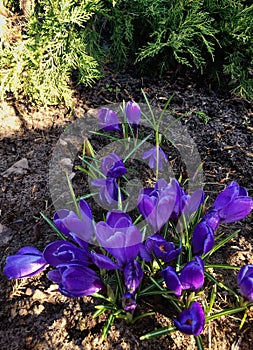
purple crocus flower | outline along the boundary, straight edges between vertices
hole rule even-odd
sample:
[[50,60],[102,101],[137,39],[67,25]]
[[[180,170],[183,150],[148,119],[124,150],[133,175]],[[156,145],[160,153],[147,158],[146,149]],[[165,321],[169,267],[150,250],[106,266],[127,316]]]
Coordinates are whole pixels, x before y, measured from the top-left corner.
[[122,306],[125,311],[130,312],[134,312],[134,309],[135,311],[137,305],[136,300],[134,296],[134,295],[129,292],[126,292],[122,297]]
[[140,121],[141,115],[141,110],[138,104],[139,103],[137,103],[133,101],[128,101],[125,108],[125,112],[128,123],[132,126],[134,125],[138,125]]
[[205,214],[202,219],[202,221],[206,221],[205,222],[208,226],[212,228],[213,231],[216,231],[218,228],[220,224],[220,219],[218,211],[213,209],[209,209]]
[[114,111],[107,108],[101,108],[98,112],[98,113],[97,117],[100,123],[98,125],[100,128],[106,131],[117,131],[121,133],[121,130],[119,124],[119,120],[117,115]]
[[242,219],[250,213],[253,208],[253,199],[248,196],[247,190],[243,187],[239,186],[239,185],[236,181],[232,181],[217,197],[213,205],[213,209],[218,211],[221,223],[231,223]]
[[174,319],[174,323],[177,329],[186,334],[191,335],[198,336],[202,331],[204,327],[205,321],[205,316],[204,312],[200,303],[196,302],[194,302],[189,309],[186,309],[179,313],[177,319]]
[[[91,181],[92,185],[99,187],[99,198],[102,203],[106,203],[110,205],[117,204],[118,200],[119,193],[118,192],[118,186],[117,182],[115,178],[100,178]],[[121,194],[121,198],[123,199],[123,197]]]
[[142,238],[141,232],[139,231],[137,227],[133,225],[131,217],[127,214],[119,210],[114,210],[107,213],[106,222],[101,221],[97,223],[96,227],[97,237],[99,244],[116,258],[119,265],[124,266],[129,262],[135,259],[139,252],[141,244]]
[[71,263],[69,264],[65,264],[59,265],[56,270],[49,271],[48,276],[49,280],[59,285],[59,291],[64,295],[68,297],[81,297],[91,295],[99,291],[103,287],[103,283],[94,271],[89,268],[77,263]]
[[174,244],[171,242],[169,242],[160,235],[159,234],[155,234],[153,235],[148,237],[145,242],[142,246],[140,250],[140,254],[141,258],[147,262],[151,261],[154,257],[154,255],[158,258],[165,262],[168,262],[176,258],[177,258],[181,251],[181,247],[176,249]]
[[168,266],[168,267],[161,271],[161,274],[164,279],[166,285],[168,289],[174,292],[175,296],[180,297],[182,293],[182,286],[178,275],[176,271],[172,266]]
[[158,149],[155,145],[154,147],[147,151],[142,155],[142,159],[145,160],[145,159],[149,159],[148,164],[151,169],[156,169],[157,165],[157,155],[158,157],[158,170],[162,170],[163,164],[163,160],[166,164],[168,162],[168,158],[167,156],[159,146],[158,145]]
[[62,240],[58,240],[51,243],[46,246],[43,253],[45,260],[52,266],[56,267],[59,265],[69,263],[77,263],[82,264],[87,267],[90,263],[89,258],[88,246],[84,249],[79,248],[74,244],[70,242]]
[[162,179],[157,181],[154,189],[147,188],[142,190],[139,195],[138,200],[138,208],[140,212],[146,220],[152,227],[154,231],[154,233],[160,231],[164,224],[168,221],[170,217],[175,204],[176,195],[174,183],[172,182],[168,185],[164,186],[165,181],[166,180]]
[[183,268],[181,272],[179,277],[182,287],[182,289],[186,290],[189,289],[193,291],[198,291],[203,286],[204,282],[204,264],[201,258],[197,256],[196,256],[194,261],[191,261],[186,264]]
[[123,161],[117,154],[113,153],[111,153],[111,154],[103,158],[101,168],[104,175],[111,178],[115,178],[122,177],[127,171],[124,165]]
[[214,232],[212,228],[204,221],[201,221],[200,223],[195,226],[192,237],[192,242],[193,254],[196,255],[200,255],[205,254],[211,250],[213,248],[214,244]]
[[173,185],[174,186],[176,195],[175,204],[170,218],[173,220],[174,220],[178,219],[182,212],[189,197],[182,187],[181,188],[180,184],[177,179],[173,178],[175,179],[170,180]]
[[75,212],[65,209],[60,210],[55,213],[54,218],[54,222],[57,228],[69,238],[73,239],[76,242],[81,245],[85,244],[84,242],[92,243],[94,236],[94,227],[92,213],[91,208],[85,200],[80,200],[79,207],[81,217],[80,219]]
[[132,294],[134,295],[136,292],[144,275],[142,268],[140,264],[137,260],[132,260],[128,262],[124,268],[124,277],[125,285],[128,291]]
[[29,246],[21,248],[15,255],[8,256],[6,259],[6,264],[4,267],[4,272],[8,279],[18,279],[30,277],[35,275],[46,269],[48,266],[48,262],[44,259],[43,255],[44,254],[34,247]]
[[253,265],[244,265],[240,270],[238,274],[237,280],[238,286],[239,286],[241,295],[246,299],[251,302],[253,302]]

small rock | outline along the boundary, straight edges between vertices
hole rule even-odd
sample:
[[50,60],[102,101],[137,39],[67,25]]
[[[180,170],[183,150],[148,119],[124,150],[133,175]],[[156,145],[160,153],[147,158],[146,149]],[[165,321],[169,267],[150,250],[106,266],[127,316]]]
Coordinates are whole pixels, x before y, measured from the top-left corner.
[[45,308],[44,306],[40,304],[41,305],[36,306],[34,309],[34,314],[36,315],[40,315],[38,314],[42,313]]
[[27,296],[31,296],[33,293],[32,289],[31,288],[27,288],[25,293]]
[[12,166],[2,173],[3,177],[8,177],[11,175],[22,175],[26,174],[28,169],[29,169],[28,162],[29,161],[25,158],[22,158],[22,159],[13,164]]
[[36,290],[34,293],[33,298],[35,300],[40,300],[47,299],[48,295],[45,293],[37,289]]
[[26,316],[28,313],[29,312],[25,309],[20,309],[19,311],[19,315],[22,316]]
[[0,223],[0,246],[2,246],[7,244],[11,241],[13,234],[12,230],[9,228],[5,226]]

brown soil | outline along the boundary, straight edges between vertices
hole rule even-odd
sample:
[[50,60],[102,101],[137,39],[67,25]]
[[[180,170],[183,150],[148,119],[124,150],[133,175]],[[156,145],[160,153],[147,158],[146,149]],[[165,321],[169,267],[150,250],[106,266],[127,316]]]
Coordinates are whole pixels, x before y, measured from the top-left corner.
[[[177,332],[171,335],[147,341],[139,341],[140,336],[151,330],[171,324],[171,310],[160,300],[145,300],[138,305],[137,313],[154,311],[155,315],[147,317],[133,325],[129,325],[119,320],[112,328],[107,339],[100,345],[99,340],[104,325],[105,317],[93,318],[94,305],[98,302],[91,297],[75,299],[69,299],[61,295],[46,277],[46,272],[29,279],[9,282],[2,272],[6,257],[14,253],[23,246],[33,245],[42,250],[46,244],[57,238],[50,228],[40,217],[40,211],[51,218],[54,211],[49,191],[48,180],[49,164],[54,147],[65,128],[91,108],[134,98],[138,102],[144,102],[141,92],[141,88],[145,90],[151,104],[158,107],[163,107],[167,99],[174,94],[170,107],[177,116],[185,115],[181,120],[196,143],[204,165],[205,183],[204,189],[211,199],[231,181],[235,180],[248,189],[251,196],[253,195],[252,180],[252,167],[253,151],[252,147],[253,113],[252,105],[246,101],[232,97],[224,90],[215,92],[200,84],[188,75],[176,76],[171,74],[161,79],[108,74],[92,88],[81,88],[75,92],[75,108],[73,114],[62,106],[36,108],[23,99],[18,102],[10,96],[0,107],[1,156],[0,160],[1,187],[0,226],[1,238],[0,242],[1,272],[0,303],[0,350],[18,350],[31,349],[35,350],[116,349],[196,349],[194,338]],[[206,326],[203,335],[205,349],[217,349],[250,350],[253,339],[253,320],[251,311],[242,329],[238,330],[242,314],[220,319]],[[241,265],[253,263],[252,246],[253,242],[252,215],[242,221],[228,227],[229,232],[240,227],[241,232],[232,242],[213,257],[215,262],[226,262]],[[226,304],[230,305],[231,297],[219,289],[214,311],[220,310]],[[19,173],[6,172],[14,163],[23,158],[27,158],[28,166]],[[230,287],[236,288],[236,276],[234,272],[223,273],[215,271]],[[76,180],[75,187],[79,187]]]

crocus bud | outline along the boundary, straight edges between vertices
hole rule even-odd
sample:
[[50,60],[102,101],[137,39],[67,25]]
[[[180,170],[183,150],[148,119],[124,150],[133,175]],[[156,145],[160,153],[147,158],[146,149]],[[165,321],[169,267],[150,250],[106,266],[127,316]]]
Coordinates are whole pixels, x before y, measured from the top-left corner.
[[122,306],[125,311],[130,312],[134,312],[135,309],[137,305],[135,298],[130,292],[126,292],[122,297]]
[[182,270],[179,277],[182,287],[184,290],[189,289],[193,291],[197,291],[198,290],[203,286],[204,282],[204,264],[201,258],[197,256],[196,255],[195,260],[196,261],[191,261],[186,264]]
[[4,272],[6,276],[10,279],[18,279],[30,277],[35,275],[39,273],[45,269],[49,266],[47,261],[44,258],[43,253],[38,250],[37,248],[28,246],[29,247],[24,247],[19,250],[16,255],[8,256],[6,259],[6,264],[4,267]]
[[237,280],[241,295],[245,298],[251,302],[253,302],[253,265],[246,265],[241,268],[238,274]]
[[204,221],[203,221],[196,225],[193,232],[192,241],[193,254],[196,255],[200,255],[205,254],[211,250],[213,248],[214,244],[214,233],[212,228]]
[[125,112],[127,120],[130,125],[138,125],[140,121],[141,115],[141,110],[138,104],[139,103],[137,103],[133,101],[129,101],[126,105],[125,110]]
[[119,121],[118,117],[114,111],[107,108],[103,108],[99,110],[98,113],[97,117],[100,123],[98,125],[100,128],[106,131],[116,131],[121,132],[120,126],[119,125]]

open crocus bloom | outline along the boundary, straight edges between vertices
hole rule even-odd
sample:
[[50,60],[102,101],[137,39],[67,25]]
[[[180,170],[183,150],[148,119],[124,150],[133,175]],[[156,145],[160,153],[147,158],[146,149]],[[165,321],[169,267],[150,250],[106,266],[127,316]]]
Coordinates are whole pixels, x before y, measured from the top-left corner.
[[198,336],[202,331],[204,327],[205,321],[205,315],[200,303],[196,302],[194,302],[189,309],[184,310],[178,315],[177,319],[174,319],[174,323],[177,329],[186,334],[191,335]]
[[160,230],[165,224],[169,219],[173,210],[175,204],[176,196],[176,190],[174,181],[169,184],[163,179],[158,180],[154,188],[144,188],[140,193],[138,199],[138,208],[140,212],[148,223],[153,227],[154,233],[159,232]]
[[56,212],[54,216],[54,222],[57,228],[67,237],[71,238],[79,244],[81,243],[81,241],[92,243],[94,236],[94,227],[92,213],[91,208],[85,200],[80,200],[79,205],[80,217],[74,212],[67,209],[62,209]]
[[139,231],[137,227],[133,225],[131,217],[127,214],[119,210],[114,210],[107,213],[106,222],[101,221],[97,223],[96,227],[97,237],[99,244],[116,258],[119,265],[123,266],[136,258],[139,252],[141,244],[142,238],[141,232]]
[[30,277],[35,275],[39,273],[48,267],[48,262],[44,258],[43,253],[38,250],[37,248],[28,246],[29,247],[24,247],[19,250],[15,255],[9,256],[6,259],[6,264],[4,267],[4,272],[6,276],[10,279],[18,279]]
[[140,250],[140,255],[142,259],[143,259],[147,262],[151,261],[154,257],[154,255],[158,258],[165,262],[168,262],[176,258],[177,258],[181,251],[181,247],[176,249],[174,244],[171,242],[169,242],[160,235],[159,234],[155,234],[153,235],[148,237],[145,242],[142,246]]

